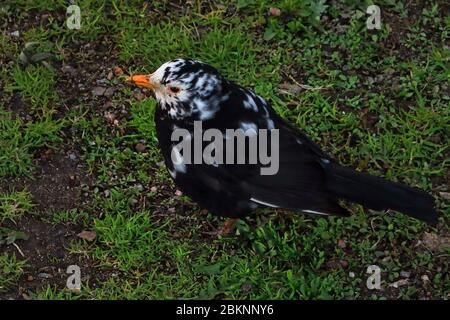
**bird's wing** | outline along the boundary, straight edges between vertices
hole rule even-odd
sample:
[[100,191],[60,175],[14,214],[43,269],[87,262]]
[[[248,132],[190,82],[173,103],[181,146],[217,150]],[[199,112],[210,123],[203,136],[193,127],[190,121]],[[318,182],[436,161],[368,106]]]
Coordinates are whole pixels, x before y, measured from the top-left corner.
[[[304,134],[278,116],[265,100],[253,94],[253,99],[257,108],[249,108],[243,105],[231,105],[228,109],[229,114],[223,114],[218,118],[222,123],[210,123],[211,127],[218,128],[235,128],[278,129],[279,135],[278,145],[279,155],[278,171],[272,175],[263,175],[261,169],[266,167],[259,162],[252,165],[248,163],[248,154],[246,154],[246,164],[227,164],[215,166],[209,165],[194,165],[196,176],[209,181],[215,181],[225,187],[228,192],[236,193],[259,206],[278,207],[304,211],[305,212],[326,215],[330,214],[343,215],[348,215],[347,211],[338,205],[337,201],[325,188],[325,173],[322,167],[323,162],[332,161],[325,153]],[[235,99],[235,104],[246,99]]]

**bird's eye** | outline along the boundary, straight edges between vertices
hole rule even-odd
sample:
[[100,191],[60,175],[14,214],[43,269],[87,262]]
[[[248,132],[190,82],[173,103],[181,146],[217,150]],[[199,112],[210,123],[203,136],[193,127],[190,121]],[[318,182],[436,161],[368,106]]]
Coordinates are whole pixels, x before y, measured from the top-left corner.
[[170,92],[174,93],[178,93],[180,90],[180,88],[172,86],[170,86],[169,89]]

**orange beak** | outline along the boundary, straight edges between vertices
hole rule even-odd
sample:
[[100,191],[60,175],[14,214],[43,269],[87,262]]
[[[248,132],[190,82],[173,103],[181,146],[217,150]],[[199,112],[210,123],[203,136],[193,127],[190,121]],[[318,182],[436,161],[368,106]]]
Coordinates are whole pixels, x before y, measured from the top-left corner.
[[136,75],[125,78],[127,79],[124,80],[128,82],[132,82],[136,85],[140,87],[143,87],[151,90],[155,90],[157,87],[157,85],[151,81],[150,76],[146,75]]

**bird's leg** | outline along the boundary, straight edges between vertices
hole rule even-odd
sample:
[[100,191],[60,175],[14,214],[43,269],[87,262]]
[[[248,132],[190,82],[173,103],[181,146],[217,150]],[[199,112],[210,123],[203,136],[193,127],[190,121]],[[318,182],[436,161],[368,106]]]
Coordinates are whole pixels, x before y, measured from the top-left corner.
[[236,223],[238,220],[238,218],[228,218],[219,229],[217,233],[219,235],[224,236],[229,235],[234,231],[236,224]]

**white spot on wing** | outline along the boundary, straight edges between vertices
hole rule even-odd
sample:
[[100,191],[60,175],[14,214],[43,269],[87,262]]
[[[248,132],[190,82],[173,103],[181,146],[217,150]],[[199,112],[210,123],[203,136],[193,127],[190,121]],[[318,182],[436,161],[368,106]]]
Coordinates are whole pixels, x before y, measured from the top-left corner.
[[252,201],[256,203],[264,205],[270,207],[274,208],[278,208],[278,206],[273,204],[271,204],[267,202],[262,201],[254,198],[250,198],[250,201]]
[[303,212],[308,213],[320,215],[324,215],[327,216],[330,214],[326,213],[320,212],[312,210],[302,210]]
[[174,169],[176,173],[186,173],[187,169],[182,155],[181,155],[179,150],[175,147],[173,147],[171,152],[172,156],[172,162]]
[[241,126],[240,124],[241,129],[245,131],[249,130],[253,130],[255,135],[258,130],[258,126],[257,128],[256,124],[249,122],[241,122]]
[[274,122],[272,119],[268,118],[267,121],[267,128],[270,130],[275,129]]
[[257,111],[258,109],[256,104],[252,96],[248,94],[245,95],[245,100],[243,102],[244,107],[248,109],[253,109],[251,110]]
[[176,174],[175,170],[168,169],[169,173],[174,180],[176,178]]

